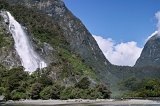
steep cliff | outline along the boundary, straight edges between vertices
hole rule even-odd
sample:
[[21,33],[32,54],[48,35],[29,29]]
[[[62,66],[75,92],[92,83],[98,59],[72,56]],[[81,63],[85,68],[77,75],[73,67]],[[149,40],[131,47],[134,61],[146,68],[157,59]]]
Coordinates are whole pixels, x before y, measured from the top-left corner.
[[156,67],[160,67],[160,37],[157,33],[151,37],[147,42],[145,45],[140,57],[139,58],[136,63],[135,66],[136,67],[144,67],[149,66]]
[[19,4],[24,5],[29,8],[35,8],[41,13],[43,13],[51,17],[59,26],[62,32],[65,39],[69,44],[70,48],[69,49],[74,52],[81,56],[81,58],[85,60],[86,63],[92,66],[92,67],[96,65],[95,69],[98,70],[105,71],[104,67],[106,67],[106,65],[110,65],[110,64],[101,51],[98,46],[96,42],[80,20],[73,15],[66,7],[63,2],[64,1],[58,0],[20,0],[22,1],[16,0],[7,0],[12,4]]
[[[19,22],[20,22],[27,34],[36,52],[47,62],[48,66],[45,70],[49,70],[50,74],[54,80],[58,81],[63,84],[72,84],[76,82],[80,79],[85,76],[89,77],[94,84],[97,80],[98,81],[108,82],[110,78],[114,78],[113,77],[109,70],[111,66],[110,62],[106,59],[102,52],[99,48],[95,40],[80,20],[73,15],[66,7],[62,0],[0,0],[0,9],[6,10],[10,12],[15,18]],[[20,61],[18,55],[15,50],[13,44],[13,39],[11,35],[8,30],[8,35],[12,42],[11,47],[8,51],[12,54],[14,53],[13,60],[10,55],[11,60],[7,60],[7,64],[12,64],[10,68],[14,67],[21,66]],[[6,33],[8,29],[8,23],[4,23],[4,22],[1,16],[1,21],[2,29],[5,29],[4,33]],[[8,68],[9,67],[0,60],[0,63]],[[4,53],[2,56],[4,55],[8,56],[9,55]]]
[[0,43],[1,41],[0,46],[0,60],[1,64],[5,66],[10,69],[14,67],[17,67],[21,65],[20,63],[20,59],[17,53],[16,52],[15,48],[14,47],[14,42],[10,33],[8,27],[3,20],[3,19],[1,16],[0,23]]

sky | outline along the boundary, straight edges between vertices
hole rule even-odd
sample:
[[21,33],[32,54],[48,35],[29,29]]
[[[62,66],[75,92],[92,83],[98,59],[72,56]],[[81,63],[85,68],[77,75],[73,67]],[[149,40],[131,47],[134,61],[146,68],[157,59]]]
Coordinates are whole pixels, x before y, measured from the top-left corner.
[[157,19],[159,19],[158,11],[160,11],[160,0],[64,0],[65,3],[67,7],[71,10],[73,14],[79,18],[90,32],[96,40],[107,59],[113,64],[127,66],[133,66],[140,55],[145,43],[147,38],[158,29],[157,28],[158,23],[160,24]]

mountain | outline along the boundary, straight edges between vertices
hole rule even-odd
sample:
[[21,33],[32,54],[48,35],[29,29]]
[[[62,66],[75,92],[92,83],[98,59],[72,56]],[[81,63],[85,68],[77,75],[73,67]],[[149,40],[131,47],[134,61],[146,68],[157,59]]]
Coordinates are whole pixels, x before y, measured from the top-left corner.
[[4,94],[7,99],[13,99],[15,100],[24,98],[41,99],[47,99],[51,98],[55,99],[88,98],[108,98],[110,94],[108,83],[110,83],[108,79],[113,78],[109,70],[112,65],[105,57],[95,40],[90,33],[79,19],[72,14],[66,7],[62,0],[0,0],[0,78],[3,82],[0,82],[0,95]]
[[142,67],[149,66],[156,67],[160,67],[160,35],[159,37],[158,33],[155,33],[147,42],[145,45],[143,50],[142,51],[142,52],[135,65],[135,67]]
[[[50,16],[54,22],[58,25],[61,30],[62,34],[65,38],[66,42],[69,43],[69,49],[82,57],[83,60],[84,58],[86,63],[91,65],[92,66],[98,65],[98,67],[105,66],[105,65],[106,64],[110,64],[108,60],[106,60],[106,59],[101,51],[98,46],[95,40],[80,20],[77,18],[68,10],[63,2],[64,1],[58,0],[20,0],[22,1],[16,0],[7,0],[9,3],[13,5],[13,4],[17,5],[18,4],[25,6],[28,8],[32,8],[36,9],[39,13],[42,13],[46,15]],[[100,69],[93,67],[97,69],[95,70],[100,70]],[[105,70],[102,68],[101,70],[103,70]],[[97,61],[99,61],[100,62],[95,62]],[[95,63],[93,64],[94,61]],[[95,58],[92,58],[93,57]]]
[[[22,33],[26,34],[28,41],[31,46],[29,46],[20,53],[24,54],[25,51],[29,51],[28,58],[23,59],[18,52],[14,36],[13,36],[19,29],[13,28],[9,16],[6,16],[8,21],[5,22],[3,19],[4,17],[1,11],[0,24],[1,40],[0,57],[0,64],[4,66],[5,68],[9,69],[16,68],[22,66],[26,69],[27,65],[23,64],[30,58],[34,65],[32,67],[33,69],[40,68],[39,66],[41,59],[47,64],[47,68],[44,68],[48,74],[48,76],[51,76],[54,81],[66,86],[74,85],[78,81],[85,77],[89,78],[93,85],[97,82],[102,82],[108,84],[109,80],[112,76],[109,70],[112,66],[110,62],[106,59],[95,40],[90,33],[79,19],[72,14],[66,7],[62,0],[0,0],[0,9],[4,11],[9,11],[13,18],[15,18],[13,23],[18,23],[22,29]],[[22,42],[23,46],[28,43]],[[28,47],[34,50],[27,50]],[[26,53],[23,57],[27,56]],[[35,60],[33,61],[33,57]],[[32,55],[37,54],[39,55]]]
[[[136,62],[135,66],[131,67],[121,66],[116,66],[112,65],[111,70],[111,74],[114,75],[114,80],[115,78],[117,79],[113,81],[112,77],[111,85],[111,89],[113,93],[112,95],[118,96],[116,95],[118,94],[123,95],[123,92],[127,93],[130,87],[132,86],[134,90],[134,87],[131,85],[135,82],[131,82],[135,80],[137,81],[134,83],[139,83],[142,79],[142,83],[147,79],[154,79],[152,80],[158,79],[159,81],[160,75],[160,71],[159,73],[160,67],[160,35],[159,37],[158,32],[154,32],[156,33],[152,34],[146,43],[144,47],[140,56]],[[120,86],[125,82],[127,83],[123,84],[129,88],[126,88],[121,91],[119,90],[121,89]],[[133,86],[137,86],[139,85],[135,85]]]
[[[108,98],[110,93],[108,89],[112,91],[113,96],[121,95],[125,91],[120,91],[120,86],[121,82],[131,78],[135,78],[139,80],[147,78],[160,78],[159,67],[154,66],[159,64],[157,59],[158,57],[159,51],[158,47],[159,43],[159,36],[155,35],[148,41],[143,50],[141,56],[136,63],[135,67],[129,67],[117,66],[113,65],[107,60],[93,37],[80,20],[69,11],[62,0],[0,0],[0,70],[0,80],[3,80],[0,83],[0,96],[4,91],[8,99],[18,99],[29,97],[37,99],[41,98],[44,99],[48,98],[53,95],[45,95],[48,94],[56,93],[56,99],[63,98],[95,98]],[[150,64],[155,64],[154,65],[150,66],[145,63]],[[24,70],[32,72],[30,73],[24,71]],[[47,92],[49,91],[56,91],[54,92]],[[94,97],[89,96],[93,95]],[[97,88],[97,84],[99,85]]]

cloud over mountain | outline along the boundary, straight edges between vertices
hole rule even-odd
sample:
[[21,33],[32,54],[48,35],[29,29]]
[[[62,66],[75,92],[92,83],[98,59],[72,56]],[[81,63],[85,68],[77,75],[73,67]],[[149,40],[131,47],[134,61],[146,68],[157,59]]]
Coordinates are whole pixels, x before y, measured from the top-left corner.
[[126,66],[133,66],[138,58],[139,58],[140,54],[141,54],[142,48],[141,48],[137,46],[137,42],[131,41],[132,42],[127,42],[123,43],[123,42],[118,44],[110,38],[106,39],[100,36],[93,35],[93,36],[96,40],[100,48],[103,52],[106,57],[112,64]]
[[[100,48],[106,57],[112,64],[126,66],[133,66],[138,58],[139,58],[143,48],[139,47],[138,48],[137,42],[133,41],[127,42],[116,43],[113,39],[109,38],[103,38],[102,36],[98,36],[94,35],[93,36],[96,40]],[[160,36],[160,12],[159,10],[156,14],[155,12],[155,18],[158,20],[157,25],[157,31],[154,32],[149,36],[145,39],[145,43],[146,42],[153,36],[157,34]]]
[[158,21],[157,25],[158,31],[159,36],[160,34],[160,11],[159,11],[155,14],[155,18],[156,17]]
[[157,23],[157,31],[156,31],[149,36],[146,40],[147,41],[153,36],[157,34],[160,35],[160,12],[159,10],[156,14],[155,12],[155,18],[156,18],[158,22]]

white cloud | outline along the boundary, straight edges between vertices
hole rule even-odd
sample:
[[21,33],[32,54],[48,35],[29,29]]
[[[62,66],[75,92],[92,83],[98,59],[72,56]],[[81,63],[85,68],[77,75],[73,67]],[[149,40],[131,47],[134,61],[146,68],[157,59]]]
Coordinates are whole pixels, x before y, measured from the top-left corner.
[[[139,57],[141,53],[143,48],[137,46],[137,42],[134,41],[116,44],[111,38],[108,38],[106,39],[100,36],[93,35],[93,36],[97,42],[100,48],[106,57],[112,64],[124,66],[132,66],[134,65],[136,61]],[[156,17],[158,21],[157,26],[157,31],[156,31],[149,36],[145,41],[146,42],[153,36],[157,34],[160,36],[160,11],[156,13],[155,16]]]
[[160,36],[160,12],[159,10],[156,14],[155,12],[155,16],[158,21],[157,24],[157,31],[156,31],[149,36],[145,41],[147,41],[153,36],[157,34]]
[[158,31],[159,36],[160,34],[160,11],[158,11],[155,15],[158,21],[157,25]]
[[138,58],[139,58],[140,54],[141,54],[142,48],[138,47],[136,42],[133,41],[129,42],[116,44],[111,38],[106,39],[100,36],[97,36],[93,35],[93,36],[96,40],[100,48],[106,57],[112,64],[124,66],[133,66]]
[[157,31],[156,31],[149,36],[145,41],[146,42],[153,36],[158,34],[160,37],[160,12],[159,10],[156,14],[155,12],[155,16],[158,21],[157,24]]
[[147,38],[145,41],[146,42],[153,36],[159,33],[157,32],[159,31],[156,31],[149,36]]

